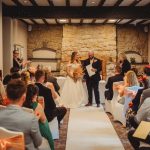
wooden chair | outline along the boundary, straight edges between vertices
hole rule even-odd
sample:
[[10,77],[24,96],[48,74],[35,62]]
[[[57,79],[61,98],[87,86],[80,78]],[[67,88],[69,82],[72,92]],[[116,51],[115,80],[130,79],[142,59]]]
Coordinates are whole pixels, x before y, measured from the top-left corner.
[[3,150],[3,149],[5,150],[9,149],[18,150],[25,150],[24,135],[22,132],[16,132],[8,130],[2,127],[0,127],[0,149]]

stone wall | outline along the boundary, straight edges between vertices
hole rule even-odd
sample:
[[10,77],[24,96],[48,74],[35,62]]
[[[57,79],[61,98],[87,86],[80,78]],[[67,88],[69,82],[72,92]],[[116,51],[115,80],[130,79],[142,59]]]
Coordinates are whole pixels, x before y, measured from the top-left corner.
[[[87,53],[89,50],[93,50],[95,52],[95,56],[102,60],[103,62],[103,74],[104,76],[110,74],[111,71],[112,73],[112,67],[108,66],[114,62],[116,62],[116,57],[118,53],[130,50],[138,52],[146,57],[148,53],[148,48],[147,33],[144,32],[143,28],[139,27],[116,26],[114,25],[108,24],[106,25],[74,25],[52,26],[34,26],[32,31],[28,33],[28,57],[32,57],[32,50],[37,48],[41,48],[44,41],[45,42],[47,43],[47,47],[50,48],[57,50],[57,57],[61,57],[61,64],[60,68],[61,70],[61,74],[65,73],[66,62],[68,62],[70,58],[72,51],[79,51],[80,53],[81,59],[83,59],[87,58]],[[113,61],[111,62],[109,60]]]
[[63,28],[63,32],[62,51],[62,66],[60,67],[64,68],[65,62],[69,60],[72,51],[79,51],[80,53],[81,59],[83,59],[87,58],[87,52],[90,50],[94,51],[96,57],[102,60],[103,64],[103,75],[107,74],[106,73],[106,63],[110,56],[111,57],[112,57],[115,62],[116,58],[116,26],[114,25],[87,25],[77,26],[73,25],[69,26],[70,25],[65,25]]
[[63,28],[62,26],[48,26],[42,25],[36,26],[36,25],[32,27],[32,31],[29,31],[28,34],[28,58],[32,57],[32,50],[39,48],[42,48],[43,46],[43,42],[47,43],[47,45],[45,45],[49,48],[53,48],[51,49],[57,50],[57,55],[61,55],[59,56],[61,57],[62,38]]
[[121,27],[117,27],[117,46],[118,52],[135,51],[139,53],[142,57],[144,57],[148,56],[148,33],[146,32],[144,32],[144,28],[143,27],[127,26],[129,27],[119,26]]

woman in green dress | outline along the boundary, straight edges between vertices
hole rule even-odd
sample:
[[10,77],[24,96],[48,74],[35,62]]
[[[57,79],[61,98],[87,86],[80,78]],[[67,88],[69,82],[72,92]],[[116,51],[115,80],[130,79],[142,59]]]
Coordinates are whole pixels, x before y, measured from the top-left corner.
[[42,136],[48,140],[51,150],[54,150],[54,143],[51,132],[49,126],[47,119],[44,112],[44,109],[41,104],[37,102],[38,96],[38,91],[39,91],[37,86],[33,84],[29,84],[27,88],[26,99],[25,104],[24,102],[24,107],[31,108],[33,109],[35,113],[39,120],[39,125],[40,131]]

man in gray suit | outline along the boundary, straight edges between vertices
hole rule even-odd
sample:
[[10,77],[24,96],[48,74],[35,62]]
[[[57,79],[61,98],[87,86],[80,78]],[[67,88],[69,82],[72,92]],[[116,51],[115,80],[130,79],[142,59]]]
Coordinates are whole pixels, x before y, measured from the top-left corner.
[[144,90],[141,96],[141,104],[139,105],[142,105],[145,99],[150,97],[150,88],[149,88],[145,90]]
[[15,81],[11,81],[7,86],[6,90],[7,96],[11,103],[10,105],[0,111],[0,126],[12,131],[17,131],[22,132],[24,133],[25,141],[25,146],[26,150],[37,150],[40,145],[41,145],[42,141],[42,138],[39,129],[38,121],[35,115],[31,113],[27,112],[22,109],[22,106],[25,100],[26,94],[26,87],[23,81],[19,80],[13,80]]

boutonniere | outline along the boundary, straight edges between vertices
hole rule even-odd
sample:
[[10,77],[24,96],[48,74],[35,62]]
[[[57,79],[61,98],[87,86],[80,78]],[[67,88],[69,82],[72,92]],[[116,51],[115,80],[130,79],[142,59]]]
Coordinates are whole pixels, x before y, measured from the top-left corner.
[[97,62],[97,59],[94,59],[93,63],[94,61],[94,63]]

